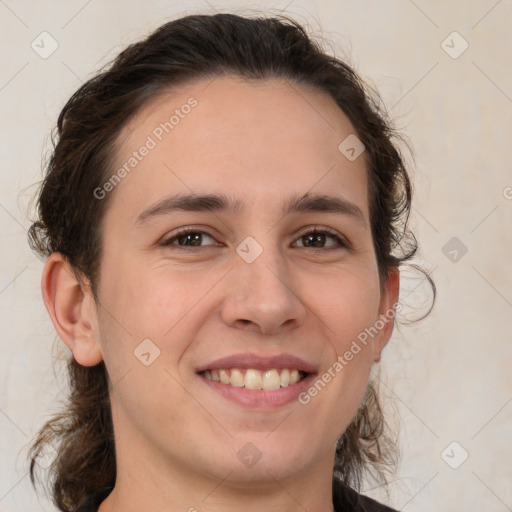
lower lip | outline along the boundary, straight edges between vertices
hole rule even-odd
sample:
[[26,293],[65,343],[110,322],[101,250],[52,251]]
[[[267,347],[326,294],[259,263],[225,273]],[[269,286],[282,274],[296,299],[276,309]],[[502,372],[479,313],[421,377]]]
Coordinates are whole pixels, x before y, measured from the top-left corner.
[[298,395],[309,387],[316,375],[312,373],[302,380],[294,384],[271,391],[267,390],[253,390],[243,387],[237,387],[208,379],[199,374],[200,379],[213,390],[217,392],[230,401],[248,408],[272,409],[281,407],[297,399]]

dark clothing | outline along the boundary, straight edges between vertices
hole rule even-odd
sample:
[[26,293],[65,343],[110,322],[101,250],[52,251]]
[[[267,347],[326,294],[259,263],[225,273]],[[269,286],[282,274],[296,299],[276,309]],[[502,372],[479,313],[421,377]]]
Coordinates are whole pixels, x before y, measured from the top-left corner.
[[338,480],[333,479],[333,504],[336,512],[397,512],[397,511],[368,497],[358,493],[354,490],[341,484]]
[[[395,510],[379,503],[372,499],[358,493],[354,490],[341,484],[337,479],[333,479],[333,504],[336,512],[396,512]],[[97,512],[102,501],[110,494],[111,490],[105,492],[99,493],[93,496],[89,496],[74,512]]]

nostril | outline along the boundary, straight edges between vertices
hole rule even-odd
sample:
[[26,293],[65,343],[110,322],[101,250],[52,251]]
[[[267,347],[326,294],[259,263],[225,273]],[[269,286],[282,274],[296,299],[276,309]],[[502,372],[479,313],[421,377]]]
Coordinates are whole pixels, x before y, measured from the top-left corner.
[[250,320],[244,319],[240,319],[236,322],[239,326],[240,327],[244,327],[251,324],[252,322]]

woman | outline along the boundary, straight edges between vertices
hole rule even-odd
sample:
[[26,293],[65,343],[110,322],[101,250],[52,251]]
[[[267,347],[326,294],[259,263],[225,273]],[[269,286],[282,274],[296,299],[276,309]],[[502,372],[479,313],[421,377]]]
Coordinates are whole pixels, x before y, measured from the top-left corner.
[[30,229],[31,246],[47,257],[42,278],[43,298],[57,332],[72,352],[69,365],[71,391],[66,410],[43,427],[31,450],[31,477],[34,484],[35,460],[50,445],[58,451],[51,469],[52,497],[59,510],[112,512],[180,510],[383,511],[391,509],[358,493],[365,471],[383,481],[397,454],[384,429],[384,420],[370,375],[392,333],[399,295],[399,266],[414,255],[416,243],[407,226],[412,187],[388,122],[352,68],[320,51],[298,24],[286,18],[252,19],[229,14],[188,16],[163,25],[148,38],[125,49],[108,68],[83,85],[66,104],[58,119],[58,138],[39,197],[39,218]]

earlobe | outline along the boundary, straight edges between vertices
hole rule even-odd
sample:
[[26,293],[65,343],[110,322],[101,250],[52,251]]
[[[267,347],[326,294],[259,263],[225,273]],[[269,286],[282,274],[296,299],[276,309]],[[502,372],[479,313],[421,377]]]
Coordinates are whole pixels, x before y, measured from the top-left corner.
[[63,341],[71,350],[76,361],[83,366],[94,366],[103,360],[98,337],[96,306],[90,292],[86,291],[76,278],[69,263],[61,253],[55,252],[48,257],[43,270],[41,286],[44,303],[58,334]]
[[381,298],[379,310],[379,327],[379,331],[374,340],[374,362],[380,362],[382,352],[391,337],[393,331],[396,313],[396,309],[399,297],[399,290],[400,276],[398,267],[393,267],[389,274],[385,284]]

